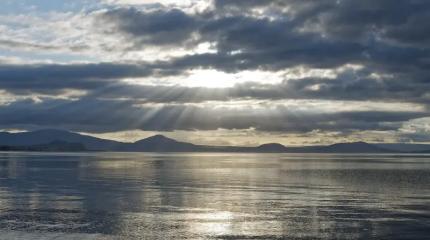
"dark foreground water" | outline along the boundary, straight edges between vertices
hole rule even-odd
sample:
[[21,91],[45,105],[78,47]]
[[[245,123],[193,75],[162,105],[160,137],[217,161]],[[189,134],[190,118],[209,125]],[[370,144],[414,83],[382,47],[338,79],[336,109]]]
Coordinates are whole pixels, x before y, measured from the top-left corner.
[[328,155],[306,154],[137,154],[127,153],[49,154],[29,153],[0,153],[0,239],[327,239],[430,239],[430,155]]

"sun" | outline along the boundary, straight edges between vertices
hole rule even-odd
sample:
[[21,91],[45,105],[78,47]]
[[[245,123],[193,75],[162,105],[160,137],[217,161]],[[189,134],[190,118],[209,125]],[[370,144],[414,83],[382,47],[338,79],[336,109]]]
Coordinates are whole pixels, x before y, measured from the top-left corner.
[[191,70],[186,78],[182,80],[184,85],[191,87],[198,87],[219,88],[226,88],[234,86],[238,82],[234,75],[219,71],[215,70]]
[[243,71],[236,73],[228,73],[212,69],[203,70],[202,68],[197,70],[192,70],[188,72],[188,76],[181,80],[179,84],[184,85],[190,87],[196,87],[219,88],[228,88],[232,87],[237,84],[242,83],[249,82],[272,83],[270,84],[281,82],[283,77],[277,73],[266,72],[257,70],[251,71]]

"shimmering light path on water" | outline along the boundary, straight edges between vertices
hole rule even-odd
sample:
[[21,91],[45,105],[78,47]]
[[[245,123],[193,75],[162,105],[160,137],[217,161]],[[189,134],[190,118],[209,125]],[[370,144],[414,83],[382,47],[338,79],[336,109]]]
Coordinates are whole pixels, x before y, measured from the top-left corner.
[[0,239],[261,239],[427,239],[430,234],[430,155],[333,155],[303,154],[209,154],[82,153],[0,153]]

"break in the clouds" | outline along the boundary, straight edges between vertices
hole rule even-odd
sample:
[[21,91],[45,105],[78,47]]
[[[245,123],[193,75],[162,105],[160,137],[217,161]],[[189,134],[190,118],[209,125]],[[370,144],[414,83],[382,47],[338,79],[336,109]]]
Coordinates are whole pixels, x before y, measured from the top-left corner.
[[310,143],[312,138],[327,138],[322,141],[333,142],[337,139],[380,141],[428,141],[430,134],[428,127],[430,93],[430,2],[423,0],[376,1],[334,0],[314,1],[284,0],[142,1],[121,0],[97,1],[19,1],[7,1],[0,15],[0,126],[5,129],[63,128],[82,132],[113,135],[119,131],[184,132],[203,140],[206,132],[208,138],[218,131],[217,141],[225,143],[244,132],[252,132],[253,143],[261,136],[284,136],[284,143],[295,142]]

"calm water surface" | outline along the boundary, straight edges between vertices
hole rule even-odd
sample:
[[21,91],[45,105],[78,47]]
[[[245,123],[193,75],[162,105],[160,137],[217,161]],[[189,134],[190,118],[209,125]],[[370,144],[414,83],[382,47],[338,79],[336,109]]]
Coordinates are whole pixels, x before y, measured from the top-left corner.
[[46,153],[0,153],[0,239],[327,239],[430,239],[430,155],[333,155],[303,154],[177,154],[111,153],[62,154]]

